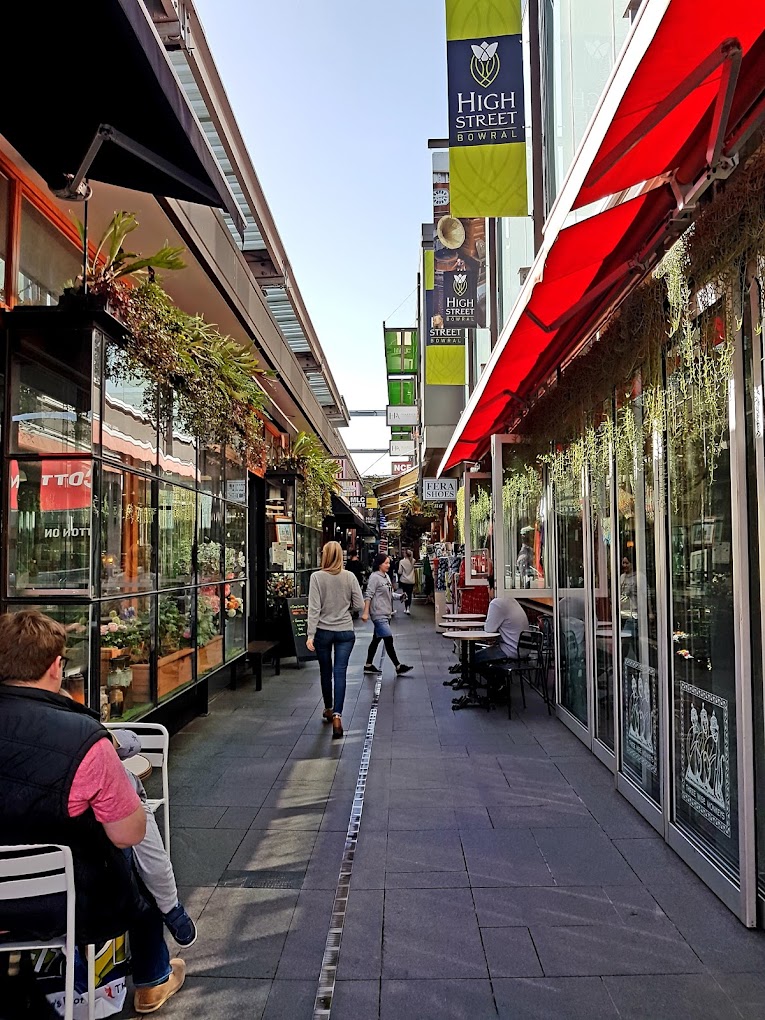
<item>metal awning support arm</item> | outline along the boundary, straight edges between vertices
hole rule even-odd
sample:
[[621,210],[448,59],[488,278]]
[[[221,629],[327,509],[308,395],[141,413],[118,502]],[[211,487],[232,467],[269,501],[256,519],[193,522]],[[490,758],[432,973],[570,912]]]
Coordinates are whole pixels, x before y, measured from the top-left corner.
[[714,135],[721,131],[724,136],[742,56],[741,44],[735,39],[727,39],[719,46],[685,78],[605,156],[601,158],[588,175],[590,183],[598,181],[608,172],[650,131],[655,127],[681,102],[723,64],[727,64],[721,80],[721,87],[717,97],[713,122]]
[[564,324],[608,290],[616,283],[627,275],[644,268],[641,263],[634,259],[623,263],[601,280],[598,284],[587,291],[580,300],[571,306],[560,316],[550,324],[545,323],[529,308],[525,308],[525,313],[537,327],[547,333],[555,332]]
[[[216,206],[222,198],[217,191],[186,172],[140,143],[108,124],[101,124],[77,171],[66,187],[55,192],[58,197],[73,201],[83,200],[90,197],[91,190],[86,183],[86,177],[102,145],[106,142],[111,142],[206,198]],[[237,208],[228,203],[226,208],[243,237],[246,223]]]

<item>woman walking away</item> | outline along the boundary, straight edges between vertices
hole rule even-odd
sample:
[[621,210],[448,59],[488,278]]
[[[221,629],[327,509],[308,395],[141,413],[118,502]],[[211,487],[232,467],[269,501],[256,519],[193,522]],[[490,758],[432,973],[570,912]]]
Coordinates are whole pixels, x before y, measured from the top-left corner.
[[398,574],[399,578],[399,585],[404,594],[404,610],[407,615],[411,615],[410,611],[413,599],[413,593],[415,585],[415,567],[412,550],[407,548],[399,564]]
[[374,665],[373,659],[381,640],[399,676],[410,671],[412,667],[400,663],[395,651],[390,623],[392,612],[392,586],[388,574],[391,562],[387,554],[377,554],[373,564],[373,572],[369,579],[366,589],[364,611],[361,618],[364,622],[371,616],[374,626],[374,635],[368,650],[364,673],[380,675],[383,671]]
[[338,542],[330,541],[322,549],[321,569],[311,574],[309,590],[307,640],[306,645],[309,651],[315,651],[319,662],[324,707],[323,720],[332,723],[333,739],[343,737],[342,714],[346,687],[346,676],[348,663],[355,641],[351,612],[364,609],[364,602],[359,583],[355,576],[343,568],[342,548]]

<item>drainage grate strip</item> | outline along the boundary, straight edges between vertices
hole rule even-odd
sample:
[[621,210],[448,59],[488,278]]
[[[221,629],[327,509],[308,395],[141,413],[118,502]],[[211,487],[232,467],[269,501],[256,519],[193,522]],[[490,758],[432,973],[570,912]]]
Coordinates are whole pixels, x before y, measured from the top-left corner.
[[350,882],[359,831],[381,687],[381,681],[377,680],[373,697],[350,818],[338,879],[329,930],[326,941],[313,1015],[313,1020],[329,1020],[335,987],[339,954],[346,913]]

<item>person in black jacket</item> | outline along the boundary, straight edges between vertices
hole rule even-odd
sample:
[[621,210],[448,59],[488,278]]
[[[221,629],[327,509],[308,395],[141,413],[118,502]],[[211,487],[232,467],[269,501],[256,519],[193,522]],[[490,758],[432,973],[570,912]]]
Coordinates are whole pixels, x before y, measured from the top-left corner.
[[[0,832],[5,845],[62,844],[71,847],[76,891],[75,933],[79,944],[101,942],[129,931],[135,987],[135,1008],[138,1013],[154,1012],[184,984],[185,966],[181,959],[170,960],[164,939],[162,914],[142,888],[128,849],[143,840],[146,824],[145,811],[127,777],[107,731],[95,713],[60,693],[65,657],[66,632],[61,625],[33,609],[0,616]],[[43,939],[62,934],[66,927],[62,897],[54,897],[46,904],[36,899],[0,902],[0,928],[18,938]]]

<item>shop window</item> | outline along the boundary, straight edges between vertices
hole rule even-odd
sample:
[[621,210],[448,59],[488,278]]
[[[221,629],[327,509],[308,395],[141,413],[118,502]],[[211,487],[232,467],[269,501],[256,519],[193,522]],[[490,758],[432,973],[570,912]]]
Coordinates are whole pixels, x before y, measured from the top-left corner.
[[158,596],[157,625],[158,655],[157,678],[157,694],[160,701],[192,681],[194,674],[193,624],[194,614],[194,592],[190,588],[184,591]]
[[22,203],[19,260],[17,279],[17,300],[19,304],[45,306],[57,304],[66,284],[75,280],[82,268],[82,256],[77,250],[26,198]]
[[48,367],[39,361],[14,356],[11,371],[10,413],[11,417],[10,449],[14,452],[38,454],[81,452],[90,451],[92,434],[90,380],[69,375],[58,368]]
[[201,446],[199,456],[200,483],[199,488],[213,496],[220,498],[223,494],[223,458],[220,448]]
[[133,468],[150,470],[157,464],[157,430],[151,415],[156,416],[156,390],[153,385],[133,377],[121,370],[121,354],[112,346],[106,352],[106,373],[104,389],[104,413],[102,433],[103,454]]
[[247,511],[245,507],[235,504],[227,503],[225,507],[226,532],[225,541],[225,580],[243,576],[245,572],[246,560],[247,525]]
[[[224,617],[227,611],[223,585],[207,585],[197,590],[197,674],[201,676],[215,669],[223,663],[223,637]],[[225,587],[230,590],[230,584]]]
[[555,514],[558,558],[557,569],[559,600],[557,609],[560,653],[561,702],[584,726],[588,725],[587,684],[587,654],[586,611],[584,587],[584,549],[582,508],[583,498],[581,477],[571,476],[558,479],[555,486]]
[[225,495],[227,500],[243,504],[247,503],[247,470],[240,455],[230,447],[225,447]]
[[66,633],[66,647],[64,653],[68,661],[65,667],[62,686],[79,704],[87,704],[88,698],[90,666],[90,607],[86,605],[26,604],[12,604],[8,606],[8,612],[18,612],[24,610],[35,610],[42,613],[64,626]]
[[5,291],[5,280],[7,261],[7,246],[9,211],[9,197],[10,191],[8,178],[0,173],[0,303],[4,303],[8,300]]
[[227,662],[246,651],[246,582],[242,581],[229,582],[224,587],[225,637],[225,654]]
[[209,583],[223,580],[223,549],[225,532],[223,502],[203,492],[199,497],[197,527],[197,563],[198,579],[200,583]]
[[104,463],[102,469],[102,488],[100,512],[101,530],[101,595],[150,590],[155,589],[155,577],[152,565],[152,549],[154,514],[151,498],[151,480]]
[[732,520],[728,409],[728,383],[732,347],[727,338],[726,311],[720,302],[702,315],[693,351],[685,348],[668,353],[668,438],[670,546],[674,744],[674,819],[735,878],[738,872],[736,657],[733,594]]
[[102,718],[114,720],[124,720],[143,714],[153,703],[150,678],[150,654],[153,641],[154,621],[152,610],[153,599],[147,597],[130,597],[101,603],[94,608],[99,613],[100,665],[100,691]]
[[502,508],[502,525],[504,529],[505,562],[504,567],[504,589],[509,590],[529,590],[550,588],[547,560],[545,491],[542,470],[531,452],[513,444],[505,443],[501,445],[503,465]]
[[8,523],[8,592],[10,596],[22,596],[26,594],[90,594],[92,460],[86,459],[51,459],[12,461],[8,462],[10,501]]
[[159,547],[158,555],[160,588],[180,587],[191,583],[193,576],[193,547],[196,525],[196,498],[195,491],[160,481],[158,513]]
[[159,458],[160,472],[165,479],[192,487],[196,487],[197,457],[195,438],[185,433],[178,422],[177,411],[177,401],[174,400],[164,417],[160,433],[160,447]]

